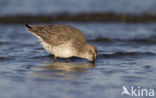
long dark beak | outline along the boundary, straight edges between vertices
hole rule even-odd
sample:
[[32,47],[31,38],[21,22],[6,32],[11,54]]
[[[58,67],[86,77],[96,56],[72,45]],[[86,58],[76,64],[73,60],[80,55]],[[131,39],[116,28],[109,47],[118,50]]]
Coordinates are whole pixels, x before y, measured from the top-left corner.
[[26,27],[30,29],[32,28],[30,25],[26,24],[25,25]]
[[95,59],[94,58],[91,62],[90,60],[91,63],[95,63]]

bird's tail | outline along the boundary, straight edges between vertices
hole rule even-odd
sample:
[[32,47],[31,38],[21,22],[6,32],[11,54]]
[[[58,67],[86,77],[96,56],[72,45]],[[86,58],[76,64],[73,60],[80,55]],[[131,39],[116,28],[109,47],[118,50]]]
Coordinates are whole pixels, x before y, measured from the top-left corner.
[[26,27],[30,29],[32,28],[30,25],[26,24],[25,25]]

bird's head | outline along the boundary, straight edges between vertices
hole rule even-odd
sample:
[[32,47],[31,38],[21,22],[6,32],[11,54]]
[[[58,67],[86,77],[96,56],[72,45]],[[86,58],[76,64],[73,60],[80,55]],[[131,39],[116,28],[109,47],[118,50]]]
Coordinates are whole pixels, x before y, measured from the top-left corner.
[[97,51],[96,47],[92,46],[94,45],[88,44],[87,44],[85,48],[85,52],[81,54],[81,57],[87,59],[91,62],[94,63],[97,55]]

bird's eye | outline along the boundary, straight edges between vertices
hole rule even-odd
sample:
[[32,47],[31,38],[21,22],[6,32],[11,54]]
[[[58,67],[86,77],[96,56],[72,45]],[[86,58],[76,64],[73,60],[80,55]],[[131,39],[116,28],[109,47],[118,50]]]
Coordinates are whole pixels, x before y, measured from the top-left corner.
[[93,56],[95,56],[95,53],[93,53]]
[[94,59],[96,56],[96,54],[94,52],[93,55]]

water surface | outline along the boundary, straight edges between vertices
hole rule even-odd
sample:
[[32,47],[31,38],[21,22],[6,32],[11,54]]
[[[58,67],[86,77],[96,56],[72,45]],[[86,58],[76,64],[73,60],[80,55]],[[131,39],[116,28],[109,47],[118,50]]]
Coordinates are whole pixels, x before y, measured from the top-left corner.
[[[83,59],[76,58],[72,58],[70,63],[66,63],[64,59],[59,59],[59,62],[53,63],[53,56],[46,52],[39,43],[37,39],[31,33],[27,32],[23,25],[0,25],[0,97],[3,98],[81,98],[121,98],[121,88],[124,84],[128,88],[132,86],[140,86],[146,88],[151,88],[156,89],[156,77],[156,28],[155,30],[156,24],[155,23],[143,24],[134,24],[112,23],[63,23],[74,26],[82,30],[87,37],[89,43],[90,43],[97,47],[99,53],[96,60],[95,64],[88,63],[88,61]],[[127,96],[123,96],[123,98],[130,98]],[[141,98],[147,98],[146,96]]]

